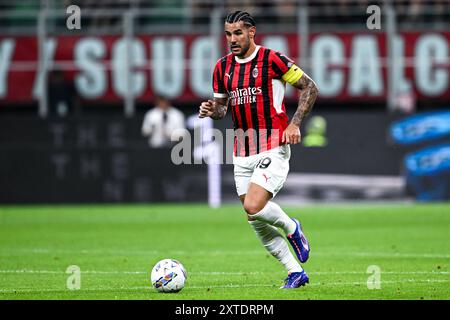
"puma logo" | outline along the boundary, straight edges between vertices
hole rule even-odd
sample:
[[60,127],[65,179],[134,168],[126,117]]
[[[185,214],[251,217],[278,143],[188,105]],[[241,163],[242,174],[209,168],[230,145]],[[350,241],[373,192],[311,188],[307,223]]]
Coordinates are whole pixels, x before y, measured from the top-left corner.
[[309,245],[307,241],[303,235],[301,235],[301,241],[306,250],[309,251]]
[[266,184],[268,181],[271,177],[267,177],[265,173],[263,173],[263,176],[266,180]]
[[226,75],[228,78],[232,78],[231,77],[232,72],[231,74],[225,73],[225,77]]

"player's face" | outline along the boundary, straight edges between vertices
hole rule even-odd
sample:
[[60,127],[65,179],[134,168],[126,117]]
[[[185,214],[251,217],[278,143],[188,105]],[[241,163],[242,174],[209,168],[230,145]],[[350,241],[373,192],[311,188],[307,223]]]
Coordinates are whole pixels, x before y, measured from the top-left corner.
[[240,21],[235,23],[225,23],[225,33],[227,40],[228,45],[233,55],[240,57],[245,57],[246,53],[247,53],[254,38],[256,27],[249,27],[245,26],[243,22]]

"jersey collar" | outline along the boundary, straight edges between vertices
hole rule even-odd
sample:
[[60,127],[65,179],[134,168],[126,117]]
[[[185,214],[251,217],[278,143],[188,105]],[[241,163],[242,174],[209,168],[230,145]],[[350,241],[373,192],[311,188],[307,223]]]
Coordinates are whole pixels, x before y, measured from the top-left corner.
[[241,63],[246,63],[252,60],[257,54],[261,46],[257,45],[253,53],[248,57],[243,59],[239,58],[236,56],[234,57],[236,62]]

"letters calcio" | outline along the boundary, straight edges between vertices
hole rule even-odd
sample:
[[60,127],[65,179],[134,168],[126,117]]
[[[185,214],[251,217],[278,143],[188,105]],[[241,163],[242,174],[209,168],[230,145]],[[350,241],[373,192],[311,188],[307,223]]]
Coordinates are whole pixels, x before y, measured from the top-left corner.
[[[211,70],[219,57],[225,53],[218,51],[214,41],[207,36],[175,35],[166,37],[138,36],[130,40],[116,36],[64,36],[48,38],[44,46],[45,50],[44,57],[47,65],[58,65],[59,61],[72,62],[65,76],[74,83],[77,92],[83,99],[106,102],[117,102],[130,93],[140,101],[151,101],[154,92],[159,92],[178,102],[196,102],[211,95]],[[311,63],[307,68],[321,89],[321,99],[340,100],[369,98],[381,101],[387,97],[386,38],[384,34],[356,33],[321,33],[311,35],[310,43]],[[399,34],[394,40],[393,49],[398,58],[390,75],[400,92],[412,87],[418,99],[450,99],[448,66],[446,60],[449,54],[450,32],[433,33],[410,32]],[[41,91],[45,68],[36,68],[35,63],[19,66],[19,61],[38,62],[38,43],[35,37],[20,36],[16,37],[0,37],[0,104],[19,102],[24,103],[36,101]],[[273,36],[260,35],[261,44],[272,47],[294,58],[301,67],[303,62],[298,58],[298,38],[296,34],[284,34]],[[131,71],[129,77],[125,76],[127,65],[123,62],[128,54],[130,56],[129,65]],[[287,99],[295,99],[295,92],[287,90]]]

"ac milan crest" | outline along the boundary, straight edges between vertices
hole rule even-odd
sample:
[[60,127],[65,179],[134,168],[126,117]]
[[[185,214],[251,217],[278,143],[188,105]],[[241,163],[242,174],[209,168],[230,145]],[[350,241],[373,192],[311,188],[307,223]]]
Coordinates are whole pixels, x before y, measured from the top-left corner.
[[256,65],[252,72],[253,77],[256,78],[258,76],[259,72],[257,67]]

